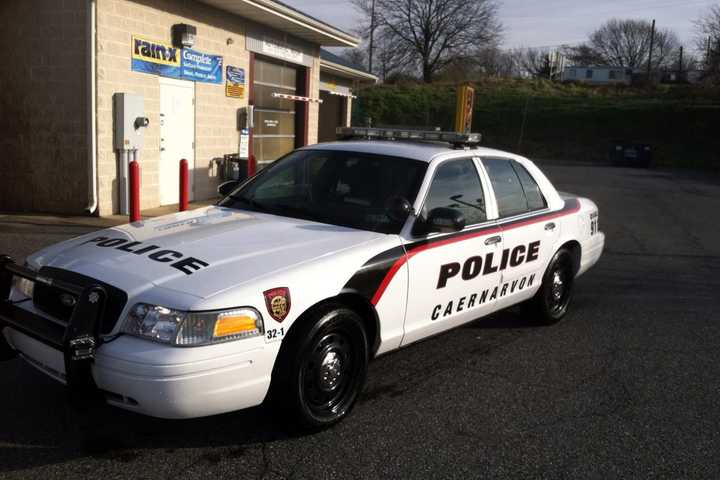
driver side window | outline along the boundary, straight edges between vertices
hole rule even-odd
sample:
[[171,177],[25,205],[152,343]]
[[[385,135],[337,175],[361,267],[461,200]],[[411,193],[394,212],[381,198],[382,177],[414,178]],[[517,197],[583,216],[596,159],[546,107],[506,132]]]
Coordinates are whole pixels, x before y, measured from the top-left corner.
[[425,201],[422,214],[425,219],[429,212],[435,208],[442,207],[450,208],[460,211],[465,218],[466,226],[481,223],[487,220],[485,208],[484,194],[480,180],[476,169],[473,160],[469,159],[454,160],[444,163],[437,168]]

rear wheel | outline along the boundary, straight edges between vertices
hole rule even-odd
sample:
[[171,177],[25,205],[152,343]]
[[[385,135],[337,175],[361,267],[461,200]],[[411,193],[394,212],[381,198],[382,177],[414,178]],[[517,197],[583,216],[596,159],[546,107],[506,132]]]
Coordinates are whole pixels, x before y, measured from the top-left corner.
[[4,337],[2,332],[3,328],[3,324],[0,324],[0,361],[10,360],[17,356],[17,352],[9,345]]
[[294,419],[300,427],[314,429],[326,427],[335,424],[349,414],[364,385],[368,361],[368,341],[361,319],[354,311],[338,306],[329,306],[319,310],[292,335],[287,338],[288,343],[279,356],[274,386],[275,403]]
[[543,277],[542,285],[536,294],[527,304],[526,313],[533,316],[540,324],[554,324],[563,318],[567,312],[572,298],[575,272],[571,251],[563,248],[554,255]]

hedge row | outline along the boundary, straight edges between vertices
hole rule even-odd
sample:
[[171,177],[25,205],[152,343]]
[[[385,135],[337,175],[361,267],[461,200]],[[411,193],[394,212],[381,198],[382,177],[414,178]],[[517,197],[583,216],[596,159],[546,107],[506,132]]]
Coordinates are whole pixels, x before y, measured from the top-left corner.
[[[541,81],[512,80],[508,81],[488,81],[476,84],[476,98],[472,130],[482,132],[485,145],[510,150],[535,158],[562,160],[605,161],[611,145],[618,141],[647,143],[653,145],[656,164],[697,168],[720,169],[720,94],[718,90],[681,86],[663,86],[648,90],[625,88],[601,88]],[[353,125],[364,125],[370,116],[373,125],[453,128],[456,97],[456,85],[409,85],[379,85],[362,90],[353,110]]]

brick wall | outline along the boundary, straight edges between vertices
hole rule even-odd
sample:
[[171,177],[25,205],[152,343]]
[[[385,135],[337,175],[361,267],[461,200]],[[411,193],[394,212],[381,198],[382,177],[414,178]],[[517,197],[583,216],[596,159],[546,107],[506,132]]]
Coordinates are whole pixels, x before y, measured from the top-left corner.
[[[117,165],[112,146],[112,96],[116,91],[143,94],[146,112],[150,120],[141,154],[141,209],[159,206],[160,118],[160,89],[158,76],[131,71],[131,36],[134,34],[171,44],[171,25],[179,23],[188,23],[197,26],[197,39],[194,48],[204,52],[223,56],[224,63],[248,69],[249,56],[244,47],[242,21],[225,13],[194,2],[166,0],[129,1],[125,0],[98,0],[97,18],[98,27],[98,153],[101,215],[118,212],[117,189]],[[218,180],[218,171],[213,166],[213,159],[237,150],[238,140],[235,118],[237,108],[247,104],[247,99],[234,99],[225,97],[224,85],[196,83],[196,110],[194,182],[194,199],[203,199],[213,196]]]
[[[112,95],[116,92],[138,93],[144,96],[146,113],[150,120],[145,139],[141,162],[142,174],[141,209],[159,206],[159,175],[160,95],[158,76],[131,71],[131,38],[132,34],[167,43],[171,43],[171,25],[179,23],[188,23],[197,27],[196,45],[192,48],[211,54],[223,56],[224,64],[249,69],[249,53],[246,49],[244,35],[249,22],[241,18],[199,3],[185,0],[97,0],[98,43],[97,50],[98,159],[99,165],[100,211],[104,216],[118,211],[116,178],[117,166],[112,146]],[[224,154],[237,151],[239,138],[236,128],[236,112],[239,107],[247,105],[247,91],[244,99],[226,98],[224,85],[201,83],[196,84],[196,106],[194,196],[195,200],[213,197],[219,178],[213,160]],[[310,122],[309,137],[313,144],[317,138],[317,104],[310,107]],[[315,59],[311,76],[311,96],[318,97],[319,79],[319,60]]]
[[0,71],[0,211],[29,211],[80,214],[88,204],[87,103],[86,46],[86,0],[38,0],[34,1],[0,1],[0,41],[3,46],[3,59]]

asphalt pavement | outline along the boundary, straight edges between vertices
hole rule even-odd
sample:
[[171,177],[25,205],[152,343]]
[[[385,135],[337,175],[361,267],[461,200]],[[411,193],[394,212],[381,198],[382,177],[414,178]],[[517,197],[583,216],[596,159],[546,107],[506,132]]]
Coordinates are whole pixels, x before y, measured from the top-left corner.
[[[549,327],[534,327],[515,310],[502,312],[372,361],[367,386],[352,415],[332,429],[308,435],[293,434],[265,407],[192,421],[157,420],[102,406],[87,410],[69,407],[64,388],[17,359],[0,365],[0,478],[246,478],[648,478],[720,478],[720,180],[695,173],[585,165],[541,165],[559,189],[592,198],[600,206],[600,227],[606,234],[606,252],[596,267],[578,280],[571,310],[563,322]],[[40,247],[93,230],[94,226],[19,223],[0,218],[0,251],[21,258]]]

